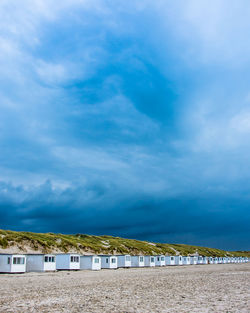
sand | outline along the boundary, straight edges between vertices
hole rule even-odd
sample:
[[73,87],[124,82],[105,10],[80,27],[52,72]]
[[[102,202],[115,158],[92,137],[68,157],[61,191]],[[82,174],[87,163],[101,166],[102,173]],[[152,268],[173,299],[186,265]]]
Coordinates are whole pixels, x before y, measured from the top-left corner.
[[87,313],[100,312],[124,313],[129,312],[148,312],[152,313],[163,312],[217,312],[242,312],[250,312],[250,263],[240,264],[202,265],[156,268],[105,270],[95,272],[89,271],[46,273],[0,274],[0,312],[39,312],[82,312]]

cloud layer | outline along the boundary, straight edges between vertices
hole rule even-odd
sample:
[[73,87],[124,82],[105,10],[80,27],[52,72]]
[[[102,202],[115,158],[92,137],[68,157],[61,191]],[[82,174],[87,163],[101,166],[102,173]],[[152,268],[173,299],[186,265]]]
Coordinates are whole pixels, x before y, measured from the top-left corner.
[[250,58],[249,22],[250,8],[248,1],[209,1],[147,1],[116,1],[80,0],[55,2],[48,0],[27,1],[18,4],[14,1],[2,1],[0,5],[0,152],[0,227],[6,229],[119,235],[127,237],[166,242],[178,242],[214,246],[227,249],[249,249],[250,195],[248,188],[250,177],[248,167],[250,152],[250,92],[249,88]]

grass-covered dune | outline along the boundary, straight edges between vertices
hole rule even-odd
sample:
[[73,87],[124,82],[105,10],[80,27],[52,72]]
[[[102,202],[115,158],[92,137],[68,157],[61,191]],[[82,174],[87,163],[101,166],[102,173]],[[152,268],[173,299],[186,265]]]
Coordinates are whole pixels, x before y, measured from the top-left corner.
[[106,236],[97,236],[80,234],[70,235],[47,233],[17,232],[16,231],[0,230],[0,253],[42,253],[77,252],[83,254],[97,253],[108,254],[129,254],[134,255],[138,254],[147,255],[157,255],[161,254],[174,255],[176,254],[189,255],[196,253],[207,256],[250,256],[250,252],[245,250],[244,252],[238,251],[235,252],[203,247],[180,244],[171,244],[155,243],[130,239],[126,239],[118,237]]

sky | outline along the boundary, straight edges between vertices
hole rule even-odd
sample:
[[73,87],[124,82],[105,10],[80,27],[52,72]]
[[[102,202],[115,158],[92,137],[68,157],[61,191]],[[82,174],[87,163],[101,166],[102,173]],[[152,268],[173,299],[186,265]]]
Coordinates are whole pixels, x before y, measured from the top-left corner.
[[246,0],[179,0],[173,1],[123,0],[1,0],[0,8],[0,228],[4,229],[40,232],[103,234],[160,242],[193,244],[232,250],[250,250],[250,17],[250,2]]

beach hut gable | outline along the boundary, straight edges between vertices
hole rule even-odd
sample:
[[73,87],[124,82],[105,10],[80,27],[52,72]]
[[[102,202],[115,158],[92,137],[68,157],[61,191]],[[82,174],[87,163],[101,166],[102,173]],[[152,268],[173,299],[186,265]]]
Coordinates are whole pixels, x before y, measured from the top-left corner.
[[165,256],[165,264],[168,265],[177,265],[175,260],[175,256]]
[[117,256],[111,255],[102,255],[100,256],[101,258],[101,268],[108,269],[117,269],[118,265],[117,260]]
[[80,256],[80,269],[87,270],[100,270],[101,268],[101,258],[99,256],[95,255],[82,255],[84,256]]
[[5,254],[0,254],[0,272],[5,273],[22,273],[26,272],[26,257],[25,255]]
[[191,263],[190,256],[184,256],[183,259],[183,265],[190,265]]
[[117,255],[118,268],[127,268],[131,267],[131,256],[129,255]]
[[80,255],[78,254],[58,254],[56,257],[56,269],[59,270],[79,270],[80,268]]
[[145,256],[140,256],[136,255],[138,256],[132,256],[131,259],[131,267],[143,267],[145,266],[144,257]]
[[163,255],[160,255],[156,256],[156,258],[155,265],[158,266],[165,266],[166,265],[165,256]]
[[45,254],[33,254],[35,255],[30,254],[28,255],[27,256],[27,264],[26,269],[27,267],[27,272],[39,272],[52,271],[56,271],[56,256],[51,254],[43,255]]
[[155,265],[155,256],[145,256],[144,259],[144,263],[146,267],[154,267]]

